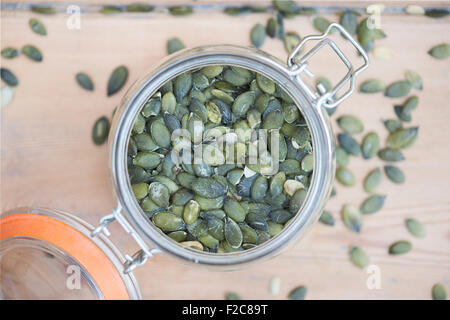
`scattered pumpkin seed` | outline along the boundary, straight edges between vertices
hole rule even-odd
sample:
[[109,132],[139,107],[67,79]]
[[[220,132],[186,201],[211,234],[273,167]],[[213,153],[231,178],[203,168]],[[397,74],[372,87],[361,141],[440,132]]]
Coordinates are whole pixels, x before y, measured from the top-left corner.
[[357,156],[361,155],[361,148],[358,142],[351,136],[347,134],[339,133],[338,136],[338,140],[340,145],[347,153],[352,155]]
[[32,45],[25,45],[22,49],[22,53],[30,59],[37,62],[41,62],[43,59],[42,53],[41,53],[39,49]]
[[169,39],[167,43],[167,50],[168,54],[171,54],[177,51],[181,50],[185,48],[185,46],[181,41],[179,38],[173,37]]
[[375,191],[378,187],[380,185],[382,176],[380,168],[377,168],[368,173],[364,181],[364,189],[366,192],[371,193]]
[[362,83],[359,89],[360,92],[365,93],[376,93],[384,91],[386,87],[383,81],[374,79],[375,80],[368,80]]
[[344,224],[348,229],[354,232],[358,233],[361,231],[362,223],[362,216],[359,210],[356,206],[350,205],[344,205],[341,211],[341,217]]
[[304,286],[300,286],[295,288],[289,293],[289,299],[292,300],[304,300],[306,296],[307,292],[307,288]]
[[76,78],[77,83],[84,89],[89,91],[93,91],[94,89],[94,85],[91,79],[87,74],[83,72],[78,72],[80,73],[77,73],[75,78]]
[[394,149],[404,149],[409,147],[416,141],[418,134],[418,127],[411,127],[413,128],[401,129],[400,129],[393,133],[389,135],[389,136],[386,142],[386,146],[389,148]]
[[357,134],[363,132],[364,128],[363,124],[360,119],[354,116],[350,115],[343,115],[337,119],[337,122],[340,128],[349,134]]
[[29,25],[32,30],[36,33],[44,36],[47,35],[47,32],[44,24],[39,20],[35,18],[31,18],[29,21]]
[[426,236],[426,230],[423,224],[419,221],[415,219],[407,218],[409,219],[405,219],[405,223],[408,230],[411,234],[417,237],[422,238]]
[[400,184],[404,183],[405,179],[404,173],[397,167],[395,166],[384,166],[384,170],[386,175],[391,181],[395,183]]
[[313,25],[315,28],[317,30],[323,33],[324,32],[325,32],[328,27],[330,23],[327,19],[319,16],[313,18]]
[[145,3],[133,3],[126,6],[126,11],[129,12],[137,13],[144,12],[150,12],[154,10],[154,7]]
[[361,247],[355,246],[350,246],[350,259],[353,264],[358,267],[362,269],[363,269],[369,264],[370,260],[369,256],[367,254]]
[[261,24],[259,23],[255,25],[251,30],[250,36],[251,42],[256,48],[259,48],[264,44],[266,36],[266,30],[264,26]]
[[350,10],[345,10],[341,15],[340,19],[340,23],[346,30],[350,35],[355,35],[357,31],[358,25],[357,16],[354,12]]
[[92,134],[92,138],[94,142],[96,145],[100,145],[104,143],[108,137],[110,125],[109,120],[105,117],[100,117],[95,123],[93,127]]
[[411,83],[412,87],[416,89],[421,90],[423,89],[423,86],[421,77],[417,72],[411,71],[407,71],[405,74],[406,79]]
[[336,163],[340,166],[347,166],[349,162],[349,157],[348,153],[342,148],[343,147],[337,146],[335,150],[336,154]]
[[363,139],[361,146],[361,152],[364,159],[368,159],[372,158],[378,153],[379,149],[379,143],[380,145],[378,133],[373,132],[369,132]]
[[289,54],[300,44],[301,40],[301,38],[299,34],[291,31],[292,32],[286,32],[284,39],[284,45],[287,52]]
[[108,81],[107,91],[107,95],[108,97],[114,94],[120,90],[123,87],[127,80],[128,76],[128,69],[124,66],[120,66],[116,68],[115,68],[112,73]]
[[364,200],[360,207],[360,212],[363,214],[372,214],[378,212],[384,205],[386,199],[386,195],[376,195],[378,194],[370,196],[368,198]]
[[344,186],[350,187],[355,185],[355,178],[352,172],[347,169],[348,168],[343,167],[339,167],[336,171],[336,179]]
[[401,121],[392,119],[387,119],[389,120],[384,120],[383,123],[386,128],[389,132],[390,133],[392,133],[402,128],[403,126]]
[[8,48],[4,48],[1,52],[1,56],[2,56],[7,59],[11,59],[16,57],[20,55],[20,51],[16,49],[11,47],[6,47]]
[[450,57],[450,45],[448,44],[439,44],[441,45],[437,45],[430,49],[428,52],[431,56],[437,59],[445,59],[449,57]]
[[404,155],[399,151],[394,149],[386,148],[382,149],[378,152],[378,157],[382,160],[389,162],[394,162],[401,161],[405,159]]
[[225,300],[242,300],[242,298],[237,293],[233,292],[227,292],[225,295]]
[[360,23],[357,29],[357,37],[359,42],[364,49],[368,52],[370,52],[373,48],[375,37],[375,32],[373,27],[370,22],[370,18],[364,18]]
[[0,68],[0,76],[3,81],[10,86],[13,87],[18,85],[18,80],[14,73],[9,70],[10,69],[4,68]]
[[37,13],[50,15],[51,14],[55,14],[56,12],[56,11],[53,7],[49,6],[32,5],[30,9],[32,10],[30,11]]
[[390,246],[388,252],[393,255],[403,254],[407,253],[412,249],[412,245],[409,241],[405,240],[401,240],[394,243]]
[[450,14],[450,10],[446,8],[441,9],[439,8],[427,8],[425,11],[425,15],[432,18],[441,18],[449,15]]
[[169,12],[174,16],[184,16],[189,15],[193,13],[193,10],[191,6],[174,6],[169,8]]
[[440,283],[436,283],[432,288],[432,299],[435,300],[446,300],[447,298],[447,293],[445,287]]
[[123,10],[123,8],[119,6],[111,5],[106,5],[108,6],[103,6],[100,11],[100,13],[108,15],[109,14],[114,14],[121,13]]
[[408,81],[402,80],[393,83],[386,88],[385,92],[385,96],[394,98],[401,97],[408,95],[410,93],[412,86],[410,82]]
[[326,225],[333,226],[334,226],[334,218],[332,214],[328,211],[323,211],[319,219],[320,222]]

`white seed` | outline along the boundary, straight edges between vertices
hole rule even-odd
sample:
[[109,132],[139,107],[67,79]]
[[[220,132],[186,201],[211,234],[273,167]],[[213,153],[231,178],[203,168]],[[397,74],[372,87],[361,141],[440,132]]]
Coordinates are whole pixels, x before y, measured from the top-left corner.
[[304,186],[300,181],[294,180],[286,180],[283,186],[284,187],[284,191],[289,195],[292,196],[297,190],[305,188],[304,187]]
[[203,246],[200,242],[196,241],[183,241],[185,242],[180,242],[180,244],[189,248],[190,248],[198,250],[203,251]]
[[274,296],[279,294],[280,290],[281,283],[281,279],[277,277],[275,277],[271,279],[269,283],[269,289],[270,293]]
[[0,89],[0,97],[1,101],[0,108],[6,107],[12,100],[14,96],[14,89],[9,86],[4,86],[4,87]]
[[393,51],[386,47],[375,47],[373,51],[373,55],[377,58],[381,59],[382,60],[391,60],[393,56]]
[[408,5],[405,10],[407,14],[414,15],[424,15],[425,13],[425,11],[423,7],[416,5]]

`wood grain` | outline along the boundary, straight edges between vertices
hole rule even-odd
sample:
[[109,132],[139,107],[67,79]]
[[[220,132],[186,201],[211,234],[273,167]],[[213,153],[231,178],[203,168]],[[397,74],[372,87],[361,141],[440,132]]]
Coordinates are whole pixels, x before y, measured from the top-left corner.
[[[377,45],[389,48],[395,53],[390,61],[373,59],[370,68],[358,79],[358,83],[371,78],[380,78],[388,83],[403,78],[406,70],[415,70],[423,76],[424,90],[414,92],[421,100],[410,125],[420,125],[419,139],[413,147],[405,151],[407,161],[399,165],[406,174],[406,184],[397,186],[384,179],[379,191],[389,196],[382,212],[364,218],[362,234],[352,233],[344,227],[339,217],[340,207],[346,203],[359,205],[366,196],[361,187],[362,180],[369,170],[383,164],[377,160],[351,159],[351,168],[357,177],[358,185],[352,188],[337,187],[337,196],[330,200],[327,207],[337,219],[334,227],[317,224],[307,238],[274,259],[235,272],[213,272],[200,267],[183,265],[166,255],[157,256],[135,272],[145,299],[222,299],[224,292],[230,290],[250,299],[285,299],[290,289],[298,285],[307,285],[309,299],[430,299],[432,284],[442,282],[450,292],[450,147],[450,107],[448,100],[450,93],[450,60],[434,60],[425,52],[434,45],[449,41],[450,18],[434,19],[401,15],[382,15],[382,27],[388,38],[377,41]],[[82,14],[81,30],[67,30],[66,24],[67,15],[39,16],[48,29],[48,37],[42,37],[31,32],[27,24],[32,13],[4,11],[1,15],[1,48],[11,46],[20,48],[29,43],[37,45],[44,53],[44,61],[36,64],[25,57],[1,61],[2,65],[14,71],[20,80],[13,102],[1,111],[1,211],[22,206],[44,206],[74,213],[92,224],[115,207],[107,164],[108,158],[106,146],[95,146],[91,140],[92,124],[102,115],[110,116],[125,90],[106,98],[106,83],[111,72],[117,65],[126,64],[130,71],[129,85],[147,69],[166,55],[166,40],[177,35],[188,47],[221,43],[249,45],[249,29],[257,22],[264,24],[269,14],[254,14],[235,18],[219,13],[200,13],[182,19],[161,14],[139,15],[124,14],[108,17],[98,14]],[[376,130],[384,140],[387,134],[380,120],[395,117],[392,106],[405,100],[356,93],[339,107],[333,121],[341,114],[355,114],[363,120],[366,132]],[[366,288],[367,273],[351,265],[348,256],[348,245],[361,245],[370,255],[371,263],[380,267],[382,278],[380,291]],[[337,77],[338,68],[327,55],[321,55],[313,69],[318,76]],[[307,16],[286,20],[286,30],[297,30],[302,36],[315,33]],[[417,218],[427,226],[427,237],[420,239],[412,237],[405,228],[404,220],[409,217]],[[413,250],[407,255],[393,257],[388,255],[387,249],[391,242],[408,238],[413,244]],[[131,253],[137,249],[134,242],[113,224],[112,237],[124,252]],[[83,71],[91,75],[95,84],[95,92],[84,91],[75,83],[75,73]],[[282,59],[287,58],[281,41],[268,39],[262,49]],[[273,298],[269,293],[268,282],[274,275],[282,279],[281,293]],[[336,16],[327,16],[331,20],[336,20]]]

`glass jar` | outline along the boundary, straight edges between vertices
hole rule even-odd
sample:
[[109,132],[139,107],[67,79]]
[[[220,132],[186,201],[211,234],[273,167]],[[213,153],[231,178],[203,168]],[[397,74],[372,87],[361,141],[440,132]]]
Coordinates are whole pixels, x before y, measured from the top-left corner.
[[[110,167],[114,189],[118,202],[117,209],[102,218],[97,228],[91,229],[74,217],[66,214],[59,215],[47,210],[43,216],[50,214],[55,219],[70,220],[72,228],[83,227],[82,235],[89,238],[97,248],[109,247],[111,252],[105,255],[113,261],[114,268],[109,267],[109,272],[118,272],[122,281],[128,289],[128,298],[139,298],[138,289],[131,271],[156,253],[166,252],[182,261],[222,269],[234,269],[250,263],[272,257],[290,244],[304,236],[319,217],[331,192],[335,169],[334,152],[334,139],[326,109],[335,107],[353,92],[355,85],[355,77],[369,65],[368,56],[358,43],[338,23],[331,23],[323,35],[306,37],[291,53],[286,64],[264,52],[252,48],[226,45],[200,47],[181,51],[169,56],[160,64],[134,83],[124,96],[118,109],[115,113],[109,136],[110,160]],[[180,245],[165,235],[150,222],[134,197],[128,175],[127,162],[127,154],[128,142],[135,119],[145,103],[165,82],[174,78],[181,73],[209,65],[228,65],[242,67],[260,73],[276,82],[283,90],[289,94],[299,108],[310,130],[313,147],[314,169],[307,197],[299,211],[278,235],[254,248],[238,252],[220,254],[203,252]],[[319,87],[319,93],[304,81],[303,77],[313,75],[308,69],[308,61],[318,50],[327,45],[333,49],[349,70],[346,75],[329,93]],[[108,225],[116,221],[134,238],[141,249],[131,256],[121,256],[108,240]],[[344,54],[328,36],[333,29],[337,29],[357,50],[365,63],[355,70]],[[307,41],[317,41],[316,45],[304,55],[298,56]],[[11,240],[3,237],[0,246],[10,245]],[[86,276],[85,283],[96,283],[95,276],[90,279]],[[0,259],[5,256],[5,249],[0,249]],[[9,214],[1,219],[10,219],[14,214]],[[108,297],[103,291],[98,297]],[[84,274],[88,275],[92,273],[85,268]],[[347,85],[348,89],[341,95],[343,88]],[[35,214],[42,215],[42,211],[35,210]],[[64,261],[64,254],[62,254],[58,261]],[[90,295],[96,290],[92,289]]]

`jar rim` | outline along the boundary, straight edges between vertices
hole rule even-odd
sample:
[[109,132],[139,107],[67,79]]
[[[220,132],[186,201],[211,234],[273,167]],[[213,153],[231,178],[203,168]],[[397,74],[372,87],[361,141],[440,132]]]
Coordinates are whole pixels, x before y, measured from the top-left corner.
[[[141,236],[161,249],[183,260],[207,265],[228,267],[245,264],[253,261],[272,256],[277,253],[295,238],[301,238],[318,219],[331,191],[331,186],[334,176],[334,141],[328,116],[323,108],[315,106],[307,97],[296,79],[292,78],[286,65],[276,58],[264,52],[253,48],[230,45],[212,45],[183,50],[166,58],[161,64],[149,72],[128,90],[115,114],[110,133],[110,167],[116,196],[128,220]],[[314,169],[310,186],[306,199],[297,213],[278,235],[254,248],[240,252],[213,254],[185,248],[161,233],[157,228],[152,226],[134,198],[129,182],[126,158],[128,142],[135,118],[146,101],[167,81],[184,72],[209,65],[234,65],[255,71],[273,80],[285,91],[289,94],[304,117],[311,133],[314,159]]]

